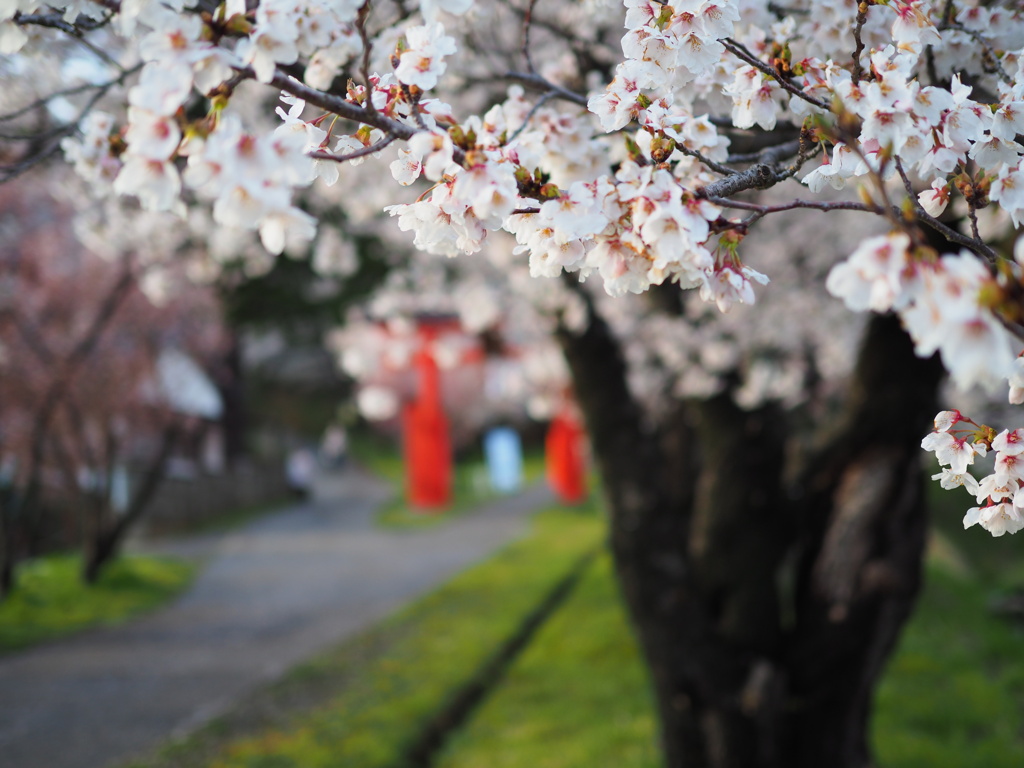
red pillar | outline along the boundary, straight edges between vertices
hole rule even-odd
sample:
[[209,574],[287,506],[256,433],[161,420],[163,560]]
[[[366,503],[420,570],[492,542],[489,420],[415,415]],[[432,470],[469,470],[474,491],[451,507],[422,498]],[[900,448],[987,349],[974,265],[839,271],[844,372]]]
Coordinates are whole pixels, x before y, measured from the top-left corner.
[[440,399],[440,378],[437,365],[429,351],[425,348],[416,354],[414,363],[419,373],[419,391],[417,399],[406,407],[404,414],[407,485],[408,501],[412,507],[434,509],[448,505],[451,500],[452,476],[452,462],[449,429]]
[[581,502],[586,497],[582,451],[583,431],[575,418],[568,414],[564,413],[556,416],[550,424],[546,440],[546,465],[548,482],[561,501],[573,504]]

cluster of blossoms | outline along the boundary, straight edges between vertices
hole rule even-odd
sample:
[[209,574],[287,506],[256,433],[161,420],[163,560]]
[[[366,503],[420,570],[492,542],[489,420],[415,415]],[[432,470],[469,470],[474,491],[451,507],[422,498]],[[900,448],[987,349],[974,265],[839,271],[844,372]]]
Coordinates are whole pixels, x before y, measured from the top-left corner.
[[[995,536],[1016,532],[1024,528],[1024,430],[1004,430],[998,434],[990,427],[977,424],[956,410],[940,412],[935,419],[935,430],[922,440],[922,448],[934,452],[939,463],[945,469],[932,477],[948,490],[962,486],[975,496],[978,504],[967,512],[963,522],[965,528],[978,524]],[[968,470],[978,457],[986,457],[991,450],[994,458],[993,471],[978,481]]]
[[[603,18],[614,4],[625,12],[620,60],[606,56],[609,39],[594,38],[595,69],[562,79],[530,69],[521,79],[545,91],[538,104],[515,87],[500,104],[463,119],[435,94],[455,74],[479,83],[481,57],[459,70],[457,25],[471,23],[473,0],[432,0],[369,4],[354,0],[265,0],[249,11],[241,0],[228,0],[213,12],[199,13],[193,0],[124,3],[114,15],[111,30],[138,38],[143,70],[128,95],[126,127],[117,133],[117,119],[98,112],[81,123],[81,138],[65,141],[65,151],[81,174],[137,198],[150,210],[182,211],[182,193],[210,199],[215,223],[257,231],[271,253],[314,237],[314,220],[291,202],[296,187],[339,180],[339,160],[354,167],[392,143],[391,175],[402,186],[430,183],[415,201],[385,208],[423,251],[448,256],[483,253],[503,229],[534,277],[595,276],[614,297],[673,281],[721,310],[755,301],[754,284],[768,281],[739,258],[739,242],[773,210],[735,195],[798,178],[813,192],[844,188],[852,180],[871,187],[860,210],[887,216],[895,231],[865,240],[828,276],[827,289],[852,309],[899,313],[921,356],[938,351],[959,386],[992,386],[1015,375],[1020,344],[1008,329],[1020,324],[1021,262],[997,261],[978,233],[978,218],[995,208],[1017,228],[1024,215],[1024,10],[1013,4],[960,0],[892,0],[859,4],[844,0],[793,0],[782,7],[764,0],[591,0],[551,11],[531,3],[529,13],[552,14],[540,28],[587,30],[581,20]],[[273,134],[250,130],[233,106],[235,87],[247,78],[290,92]],[[942,257],[924,246],[918,229],[948,209],[967,212],[968,224],[950,238],[973,249]],[[39,11],[39,0],[10,0],[0,5],[0,50],[15,51],[27,40],[17,15]],[[64,18],[97,17],[117,6],[77,0],[65,8]],[[209,99],[209,114],[194,120],[197,93]],[[335,132],[337,117],[362,124]],[[466,17],[447,28],[447,13]],[[607,85],[596,73],[615,71]],[[586,81],[590,95],[572,92]]]
[[914,342],[916,354],[926,357],[938,351],[958,386],[964,389],[979,384],[991,389],[1015,373],[1017,352],[1021,345],[1007,330],[995,309],[1005,297],[1006,279],[994,277],[985,264],[968,252],[938,257],[925,249],[914,249],[909,237],[902,232],[866,239],[845,262],[835,265],[828,277],[825,288],[853,310],[897,311]]

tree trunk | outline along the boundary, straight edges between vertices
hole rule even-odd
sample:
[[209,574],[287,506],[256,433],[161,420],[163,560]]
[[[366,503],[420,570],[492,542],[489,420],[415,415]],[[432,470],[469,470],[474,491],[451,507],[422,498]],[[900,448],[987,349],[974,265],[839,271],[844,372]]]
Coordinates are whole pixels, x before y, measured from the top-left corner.
[[175,422],[164,428],[160,449],[144,475],[142,481],[131,498],[127,510],[120,516],[109,515],[97,517],[98,523],[87,539],[83,559],[82,580],[88,584],[95,584],[105,566],[117,556],[125,536],[130,529],[143,515],[152,497],[165,477],[168,461],[183,432],[181,425]]
[[0,489],[0,601],[6,598],[13,589],[15,584],[14,563],[15,558],[14,531],[12,512],[13,501],[2,496],[4,489]]
[[867,734],[873,689],[918,592],[925,526],[919,444],[932,416],[941,369],[936,361],[919,361],[895,318],[877,317],[871,321],[844,409],[829,439],[794,471],[785,465],[791,435],[783,411],[770,406],[746,413],[724,395],[707,401],[683,404],[657,428],[647,423],[627,389],[622,351],[602,319],[591,310],[592,323],[581,335],[559,334],[592,438],[611,513],[611,538],[618,577],[653,678],[667,768],[865,768],[872,764]]

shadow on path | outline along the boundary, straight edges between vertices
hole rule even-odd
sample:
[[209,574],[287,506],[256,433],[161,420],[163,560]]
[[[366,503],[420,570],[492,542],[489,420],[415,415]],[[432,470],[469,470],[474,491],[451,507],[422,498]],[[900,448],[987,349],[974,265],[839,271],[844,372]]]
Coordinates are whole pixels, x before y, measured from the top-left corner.
[[442,526],[416,531],[374,529],[373,512],[393,492],[381,483],[353,469],[321,480],[315,499],[268,515],[241,529],[220,535],[176,542],[160,548],[164,552],[205,558],[207,564],[191,589],[175,603],[134,622],[114,628],[96,630],[0,659],[0,763],[5,768],[101,768],[152,748],[171,736],[182,735],[223,711],[256,685],[277,677],[300,660],[371,625],[403,603],[434,586],[524,532],[527,515],[551,500],[546,489],[537,488],[494,502]]

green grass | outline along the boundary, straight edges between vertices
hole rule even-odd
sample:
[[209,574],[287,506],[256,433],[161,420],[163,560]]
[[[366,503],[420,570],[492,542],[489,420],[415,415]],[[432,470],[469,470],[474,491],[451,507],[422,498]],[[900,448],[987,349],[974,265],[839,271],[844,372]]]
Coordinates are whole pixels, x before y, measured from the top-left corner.
[[929,489],[933,511],[933,538],[925,588],[914,616],[907,626],[878,693],[874,733],[880,764],[889,768],[961,768],[980,764],[989,768],[1024,766],[1024,626],[997,617],[990,608],[1001,596],[1024,587],[1024,558],[1020,558],[1021,539],[1010,536],[994,538],[977,526],[964,531],[961,517],[974,500],[965,491],[942,491],[935,482]]
[[430,719],[459,687],[469,681],[548,592],[603,535],[603,525],[595,513],[548,511],[537,516],[531,536],[507,547],[490,560],[472,568],[357,639],[294,670],[287,679],[245,702],[239,710],[214,722],[185,741],[172,745],[150,761],[132,764],[152,768],[323,768],[346,765],[355,768],[395,768]]
[[0,604],[0,651],[10,651],[75,632],[91,626],[117,623],[166,602],[187,586],[195,574],[195,566],[183,562],[151,557],[123,557],[108,565],[95,585],[87,586],[80,581],[81,560],[78,556],[61,555],[35,559],[18,568],[16,589]]
[[[989,609],[992,599],[1016,583],[1020,559],[1006,563],[995,582],[987,575],[1013,556],[1004,541],[949,539],[941,536],[929,559],[927,583],[916,612],[907,627],[880,687],[872,730],[880,765],[889,768],[963,768],[982,764],[988,768],[1009,768],[1024,765],[1024,627],[997,618]],[[505,682],[449,745],[437,768],[652,768],[659,764],[654,745],[655,724],[641,666],[607,564],[600,565],[512,668]],[[971,566],[977,559],[986,562],[986,576],[979,575]]]
[[[543,515],[537,532],[346,646],[303,667],[238,716],[219,721],[146,768],[325,768],[329,766],[400,768],[409,744],[461,683],[470,678],[577,556],[603,534],[597,517],[577,511]],[[907,627],[880,686],[871,735],[883,768],[1009,768],[1024,765],[1024,659],[1024,628],[994,616],[990,600],[1021,584],[1019,563],[1007,538],[973,537],[961,530],[959,500],[949,495],[955,509],[941,510],[928,564],[928,579],[917,611]],[[592,566],[563,607],[545,624],[482,705],[446,745],[436,765],[441,768],[653,768],[660,764],[655,743],[656,725],[646,680],[605,555]]]
[[502,685],[478,711],[469,726],[455,736],[437,764],[437,768],[653,768],[660,765],[656,741],[656,729],[646,671],[641,664],[623,612],[607,555],[601,557],[560,611],[540,631],[533,642],[512,667]]
[[901,639],[878,694],[873,735],[881,765],[891,768],[960,768],[976,766],[1015,768],[1024,764],[1024,661],[1020,650],[1024,647],[1024,631],[995,617],[988,610],[990,590],[984,582],[971,577],[957,576],[935,564],[928,569],[928,581],[918,609]]

